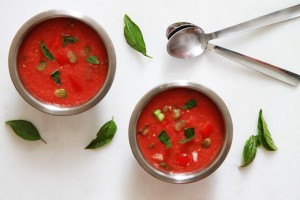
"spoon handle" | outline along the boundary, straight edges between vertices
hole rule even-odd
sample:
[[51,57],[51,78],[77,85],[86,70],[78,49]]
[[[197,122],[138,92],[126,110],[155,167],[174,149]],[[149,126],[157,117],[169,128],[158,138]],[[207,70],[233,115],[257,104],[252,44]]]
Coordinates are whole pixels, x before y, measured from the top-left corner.
[[279,80],[294,86],[298,85],[300,81],[300,75],[294,73],[278,67],[267,63],[248,56],[235,52],[225,48],[208,43],[207,45],[207,49],[232,60],[243,65],[251,68],[257,71]]
[[280,10],[251,20],[235,25],[221,30],[208,34],[207,35],[209,39],[209,40],[227,36],[233,34],[234,34],[254,29],[273,24],[287,20],[298,17],[300,16],[300,4],[293,6]]

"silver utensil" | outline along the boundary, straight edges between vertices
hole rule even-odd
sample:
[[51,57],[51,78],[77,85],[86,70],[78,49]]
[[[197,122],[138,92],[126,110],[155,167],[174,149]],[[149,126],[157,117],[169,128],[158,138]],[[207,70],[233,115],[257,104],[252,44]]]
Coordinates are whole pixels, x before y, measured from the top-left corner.
[[280,22],[300,16],[300,4],[278,11],[253,19],[237,25],[226,28],[222,30],[207,34],[199,27],[193,24],[186,22],[175,23],[169,26],[167,30],[167,37],[169,40],[167,46],[167,50],[170,55],[177,58],[182,58],[184,59],[193,58],[203,53],[203,51],[207,49],[253,69],[289,84],[296,86],[300,83],[300,76],[297,74],[256,59],[209,43],[207,42],[210,40],[253,29]]

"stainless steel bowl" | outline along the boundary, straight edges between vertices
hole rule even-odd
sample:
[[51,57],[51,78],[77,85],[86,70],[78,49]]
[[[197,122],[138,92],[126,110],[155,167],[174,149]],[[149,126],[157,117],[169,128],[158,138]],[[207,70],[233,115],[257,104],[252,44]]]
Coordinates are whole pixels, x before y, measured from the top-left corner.
[[[116,67],[116,57],[114,48],[110,38],[104,29],[95,21],[89,17],[75,11],[65,10],[49,10],[36,15],[30,19],[19,29],[14,38],[11,45],[9,52],[8,65],[9,63],[9,70],[11,78],[15,87],[21,96],[31,105],[35,108],[41,111],[49,114],[58,115],[72,115],[80,113],[86,111],[94,106],[102,100],[109,90],[112,84],[115,75]],[[88,101],[80,105],[71,107],[62,107],[50,104],[48,104],[37,99],[28,92],[24,86],[21,81],[18,73],[17,64],[18,50],[23,40],[30,31],[40,23],[53,18],[59,18],[61,17],[66,18],[70,18],[78,20],[86,24],[96,31],[103,42],[106,48],[108,56],[108,73],[104,84],[94,97]]]
[[[197,181],[206,177],[212,173],[222,164],[226,157],[228,153],[231,146],[233,134],[233,130],[232,121],[229,111],[225,104],[219,96],[214,92],[208,88],[202,85],[196,83],[185,81],[174,81],[176,82],[171,82],[160,85],[154,88],[147,93],[142,98],[137,104],[131,116],[129,127],[129,140],[132,151],[136,159],[143,169],[147,171],[151,175],[163,181],[173,183],[188,183]],[[136,130],[137,124],[140,114],[144,108],[149,102],[152,98],[162,92],[174,88],[187,88],[195,90],[205,95],[211,99],[216,105],[219,109],[223,117],[223,121],[225,126],[225,139],[222,147],[219,153],[213,162],[208,166],[204,169],[188,173],[173,174],[163,171],[158,170],[146,161],[141,152],[138,145],[137,140],[137,134]]]

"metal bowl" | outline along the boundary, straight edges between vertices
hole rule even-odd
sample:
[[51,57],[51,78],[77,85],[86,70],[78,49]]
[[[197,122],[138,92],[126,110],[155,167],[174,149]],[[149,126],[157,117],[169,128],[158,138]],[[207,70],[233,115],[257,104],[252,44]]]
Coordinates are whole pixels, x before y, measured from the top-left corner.
[[[86,111],[94,106],[102,100],[109,90],[112,84],[115,75],[116,67],[116,57],[114,48],[110,38],[104,29],[95,21],[87,16],[75,11],[65,10],[49,10],[36,15],[30,19],[19,29],[14,38],[11,45],[9,52],[8,65],[9,63],[9,70],[11,78],[15,87],[21,96],[31,105],[35,108],[41,111],[49,114],[58,115],[72,115],[80,113]],[[55,105],[46,103],[41,101],[30,94],[23,85],[18,73],[17,64],[18,52],[19,48],[22,43],[23,39],[29,34],[31,30],[39,24],[45,21],[54,18],[68,18],[75,19],[84,23],[93,29],[99,36],[102,40],[106,48],[108,56],[108,73],[105,81],[103,86],[96,94],[96,95],[86,102],[77,106],[67,107],[62,107]]]
[[[129,127],[129,140],[132,151],[136,159],[143,169],[153,176],[163,181],[171,183],[188,183],[197,181],[203,179],[211,174],[222,164],[226,157],[228,153],[231,146],[233,134],[233,130],[232,121],[229,111],[225,104],[219,96],[214,92],[208,88],[202,85],[196,83],[185,81],[174,81],[176,82],[171,82],[160,85],[154,88],[144,95],[141,99],[137,104],[131,116]],[[139,148],[137,141],[137,134],[136,129],[138,120],[141,113],[144,108],[149,102],[152,98],[160,93],[173,88],[187,88],[192,89],[201,93],[205,95],[213,101],[216,105],[220,111],[223,117],[223,121],[225,126],[224,132],[225,136],[222,148],[216,157],[215,160],[204,169],[199,170],[187,173],[180,173],[176,174],[158,170],[145,160]]]

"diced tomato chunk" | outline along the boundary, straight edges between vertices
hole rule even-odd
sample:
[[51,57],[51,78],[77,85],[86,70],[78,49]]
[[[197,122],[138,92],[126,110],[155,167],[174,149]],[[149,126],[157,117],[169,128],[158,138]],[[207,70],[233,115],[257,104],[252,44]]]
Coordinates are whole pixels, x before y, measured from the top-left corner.
[[205,122],[205,123],[201,129],[201,133],[204,138],[206,138],[210,136],[210,135],[213,131],[213,127],[210,122],[206,121],[208,122]]
[[179,153],[181,154],[177,154],[175,158],[174,163],[175,163],[184,167],[188,167],[189,166],[191,162],[191,159],[187,154],[183,153]]
[[77,92],[78,92],[82,91],[82,87],[78,84],[78,82],[69,75],[68,77],[71,85],[73,89]]
[[69,59],[65,56],[61,54],[57,54],[56,53],[55,58],[60,65],[70,64],[68,63],[70,63]]

